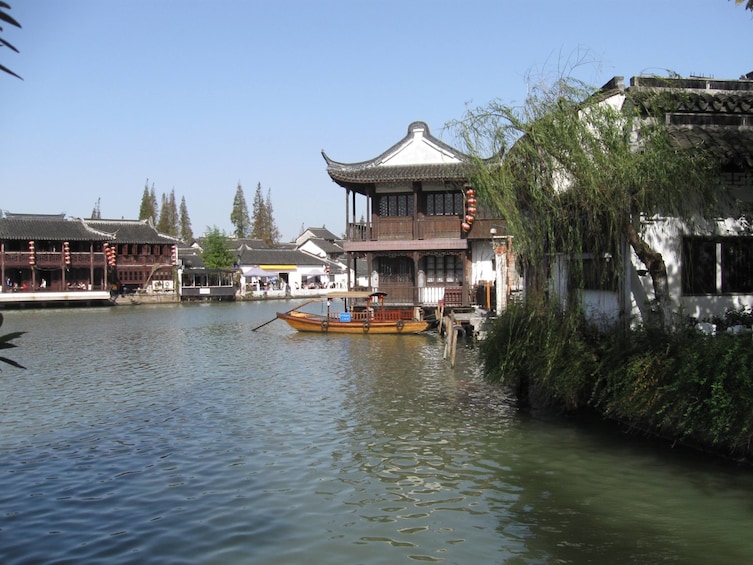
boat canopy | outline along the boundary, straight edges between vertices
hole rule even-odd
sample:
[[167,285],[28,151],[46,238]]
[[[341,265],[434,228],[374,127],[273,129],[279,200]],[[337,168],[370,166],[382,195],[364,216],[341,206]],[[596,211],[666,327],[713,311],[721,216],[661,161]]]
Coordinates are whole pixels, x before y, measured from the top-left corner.
[[349,299],[368,298],[373,294],[369,291],[332,291],[326,294],[328,298],[342,298]]

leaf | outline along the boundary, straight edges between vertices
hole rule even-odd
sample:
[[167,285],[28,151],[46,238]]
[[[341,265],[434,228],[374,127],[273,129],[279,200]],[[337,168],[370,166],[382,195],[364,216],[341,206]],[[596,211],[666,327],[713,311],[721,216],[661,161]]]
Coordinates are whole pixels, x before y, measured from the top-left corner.
[[20,79],[23,80],[23,78],[6,67],[2,65],[0,65],[0,71],[6,72],[7,73]]
[[7,347],[15,347],[15,345],[6,343],[10,341],[19,337],[25,333],[25,331],[18,332],[14,332],[0,336],[0,348]]
[[1,44],[9,48],[15,52],[19,54],[19,50],[17,48],[7,41],[1,38],[0,39],[0,44]]
[[11,359],[9,359],[5,357],[0,357],[0,361],[1,361],[7,364],[17,367],[17,368],[26,369],[26,367],[15,361]]
[[[0,19],[6,22],[19,28],[23,27],[15,19],[6,13],[0,10]],[[5,9],[10,9],[10,6],[4,3],[0,3],[0,7],[7,8]]]

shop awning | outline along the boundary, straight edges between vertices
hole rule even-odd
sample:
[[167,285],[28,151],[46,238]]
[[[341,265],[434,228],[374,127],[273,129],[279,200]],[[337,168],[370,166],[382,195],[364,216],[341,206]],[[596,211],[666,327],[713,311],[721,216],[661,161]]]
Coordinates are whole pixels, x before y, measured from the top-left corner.
[[269,273],[258,266],[252,266],[248,267],[242,267],[242,274],[246,277],[264,277],[269,276]]

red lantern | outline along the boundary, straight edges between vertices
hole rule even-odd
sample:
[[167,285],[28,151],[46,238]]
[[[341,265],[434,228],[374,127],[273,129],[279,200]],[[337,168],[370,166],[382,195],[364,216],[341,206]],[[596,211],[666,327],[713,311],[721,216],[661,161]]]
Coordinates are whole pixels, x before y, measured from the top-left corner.
[[470,215],[475,215],[477,211],[477,208],[473,206],[468,206],[467,209],[467,213]]
[[35,246],[34,241],[29,241],[29,263],[30,267],[35,265]]
[[475,192],[473,188],[468,188],[466,191],[466,196],[470,198],[474,197],[475,196]]
[[471,227],[472,226],[468,223],[464,222],[461,225],[461,226],[464,232],[466,232],[470,231]]
[[71,263],[70,247],[69,242],[68,243],[67,241],[63,243],[63,247],[64,261],[65,265],[70,265]]
[[465,218],[466,223],[471,224],[472,224],[474,220],[474,216],[468,215],[466,215]]
[[466,201],[466,204],[470,206],[476,206],[477,202],[477,199],[473,197],[469,197]]

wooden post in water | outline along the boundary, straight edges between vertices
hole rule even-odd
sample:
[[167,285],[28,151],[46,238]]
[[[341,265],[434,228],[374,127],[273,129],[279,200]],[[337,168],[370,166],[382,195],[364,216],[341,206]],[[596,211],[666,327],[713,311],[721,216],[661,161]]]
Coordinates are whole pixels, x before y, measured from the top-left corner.
[[455,364],[455,360],[457,344],[457,338],[459,329],[456,325],[454,314],[452,311],[449,315],[443,318],[445,330],[445,346],[443,356],[444,359],[450,358],[450,363],[453,368]]
[[451,331],[452,325],[451,316],[450,315],[442,317],[442,324],[444,328],[445,346],[444,348],[443,359],[447,359],[450,355],[451,347]]
[[455,367],[455,361],[457,345],[459,329],[455,323],[454,311],[451,315],[449,328],[450,328],[451,343],[450,360],[451,367]]

